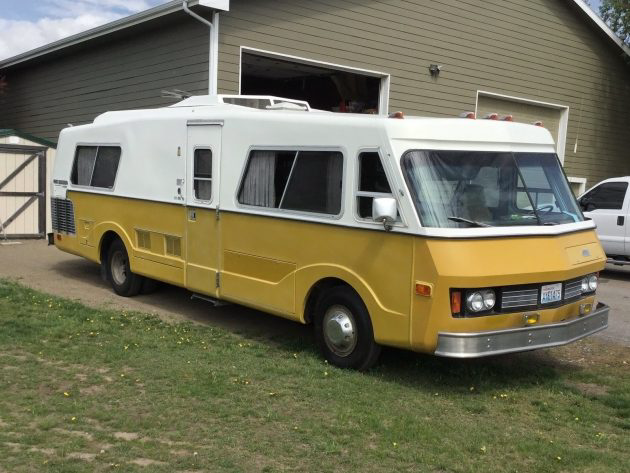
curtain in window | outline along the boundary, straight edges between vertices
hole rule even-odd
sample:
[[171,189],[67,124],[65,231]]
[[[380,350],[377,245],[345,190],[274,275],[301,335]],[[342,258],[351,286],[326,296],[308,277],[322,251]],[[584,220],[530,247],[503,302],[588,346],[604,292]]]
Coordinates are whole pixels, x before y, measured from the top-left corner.
[[96,157],[97,149],[96,147],[78,147],[77,164],[77,180],[76,184],[86,186],[91,185],[91,180]]
[[274,151],[254,151],[248,167],[247,174],[244,181],[241,198],[241,203],[249,205],[268,207],[275,207],[275,202],[276,198],[275,191],[275,172],[276,156]]
[[327,196],[326,213],[335,215],[340,212],[342,181],[343,161],[341,153],[331,153],[328,158],[327,181]]

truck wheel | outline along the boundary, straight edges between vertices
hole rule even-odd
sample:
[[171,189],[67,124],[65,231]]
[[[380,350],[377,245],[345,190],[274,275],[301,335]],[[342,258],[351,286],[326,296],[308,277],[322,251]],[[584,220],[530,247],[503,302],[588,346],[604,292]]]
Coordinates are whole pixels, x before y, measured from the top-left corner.
[[329,362],[339,367],[356,369],[362,371],[369,369],[375,364],[380,353],[380,347],[374,340],[372,324],[366,307],[358,295],[351,289],[347,287],[335,287],[324,294],[317,303],[315,311],[314,324],[315,336],[320,349]]
[[107,264],[107,276],[115,292],[120,296],[129,297],[137,295],[141,289],[144,278],[131,272],[128,254],[122,241],[118,239],[111,243],[108,253]]

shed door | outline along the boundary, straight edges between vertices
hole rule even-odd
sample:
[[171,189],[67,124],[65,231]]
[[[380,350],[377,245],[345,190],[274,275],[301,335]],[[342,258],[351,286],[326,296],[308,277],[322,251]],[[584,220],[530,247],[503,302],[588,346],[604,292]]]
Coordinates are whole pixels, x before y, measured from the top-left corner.
[[208,295],[216,295],[217,291],[216,277],[219,265],[219,222],[217,212],[219,201],[219,176],[221,148],[221,125],[189,124],[186,160],[186,204],[187,208],[186,257],[186,286],[193,291]]
[[15,238],[44,237],[46,230],[46,148],[18,145],[0,144],[0,238]]
[[555,142],[558,144],[559,132],[561,116],[561,111],[558,109],[520,102],[501,98],[491,97],[481,95],[478,97],[477,114],[477,118],[482,118],[491,113],[498,113],[501,117],[507,115],[513,115],[513,122],[532,124],[538,121],[543,122],[543,126],[550,131]]

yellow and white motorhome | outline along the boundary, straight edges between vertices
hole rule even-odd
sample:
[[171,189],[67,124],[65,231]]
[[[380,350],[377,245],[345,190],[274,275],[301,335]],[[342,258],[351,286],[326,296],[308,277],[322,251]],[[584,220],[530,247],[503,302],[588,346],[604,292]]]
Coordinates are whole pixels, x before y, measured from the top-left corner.
[[306,103],[269,97],[198,96],[166,108],[104,113],[91,124],[66,128],[61,132],[52,182],[54,239],[57,248],[100,263],[117,294],[135,296],[151,279],[177,285],[209,299],[234,302],[314,326],[317,341],[327,359],[338,366],[364,369],[375,363],[381,344],[452,357],[479,357],[566,344],[607,327],[608,307],[596,301],[597,276],[606,261],[591,221],[585,220],[570,190],[548,131],[541,127],[491,120],[383,117],[339,114],[311,110]]

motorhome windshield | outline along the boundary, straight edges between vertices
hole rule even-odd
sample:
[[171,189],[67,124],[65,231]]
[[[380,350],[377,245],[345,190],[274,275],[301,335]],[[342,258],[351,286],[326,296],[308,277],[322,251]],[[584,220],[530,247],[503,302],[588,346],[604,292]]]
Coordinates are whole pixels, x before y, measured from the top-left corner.
[[440,151],[410,150],[403,155],[402,166],[405,178],[411,190],[416,209],[424,227],[451,227],[455,228],[526,225],[552,225],[584,221],[556,155],[551,153],[519,153],[464,151]]

